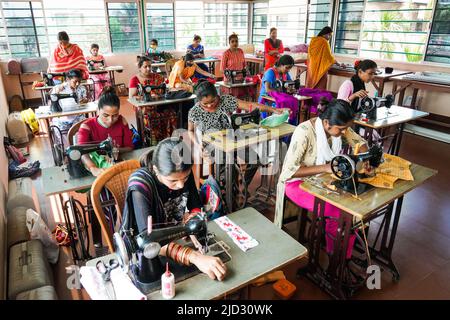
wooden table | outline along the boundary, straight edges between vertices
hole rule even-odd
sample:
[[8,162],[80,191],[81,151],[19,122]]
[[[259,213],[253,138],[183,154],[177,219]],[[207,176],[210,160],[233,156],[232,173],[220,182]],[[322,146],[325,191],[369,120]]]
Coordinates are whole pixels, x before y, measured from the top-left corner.
[[[312,99],[312,97],[308,96],[302,96],[297,94],[292,96],[298,100],[298,105],[297,124],[299,124],[307,120],[309,120],[310,116],[310,108],[306,106],[305,107],[304,101]],[[275,99],[272,97],[268,95],[264,95],[262,98],[267,101],[270,101],[276,103]],[[303,112],[303,118],[302,120],[301,116]]]
[[[273,165],[278,174],[282,162],[281,155],[281,138],[292,135],[296,127],[287,123],[284,123],[276,128],[266,128],[266,133],[254,133],[246,134],[242,137],[240,137],[241,130],[234,131],[230,129],[204,134],[201,140],[213,146],[215,150],[215,166],[216,180],[220,172],[220,165],[225,164],[225,182],[224,187],[226,194],[226,203],[229,211],[232,212],[238,209],[241,209],[233,199],[236,195],[233,194],[233,185],[234,181],[233,174],[233,166],[235,165],[237,157],[243,158],[238,151],[245,152],[245,149],[251,146],[260,145],[264,146],[264,152],[267,152],[267,142],[274,141],[279,144],[274,149],[278,151],[278,158],[276,157]],[[241,127],[240,129],[244,130],[259,127],[253,124],[249,124]],[[262,179],[266,180],[267,176],[262,174]],[[263,154],[262,157],[268,157],[268,154]],[[222,162],[225,157],[225,163]]]
[[238,93],[236,92],[236,88],[254,87],[254,92],[253,96],[247,93],[247,96],[245,96],[245,100],[250,101],[257,101],[257,83],[252,82],[248,82],[238,83],[232,84],[231,82],[221,81],[216,83],[216,84],[220,86],[221,94],[227,94],[232,95],[236,97],[238,97]]
[[144,121],[144,115],[145,113],[143,109],[146,107],[156,107],[174,105],[178,105],[178,126],[179,128],[183,127],[183,103],[188,101],[192,101],[196,99],[196,95],[192,94],[190,97],[179,99],[166,99],[156,100],[148,102],[139,101],[134,98],[128,99],[128,103],[132,104],[135,112],[137,128],[138,131],[141,136],[144,146],[151,146],[151,137],[147,137],[145,130]]
[[[375,75],[374,79],[378,86],[379,87],[378,94],[380,97],[383,96],[385,82],[386,83],[393,80],[392,78],[403,75],[408,74],[413,72],[409,71],[399,70],[394,69],[394,71],[389,74],[385,73],[384,68],[380,68],[381,73],[376,75]],[[328,72],[329,75],[341,76],[342,77],[350,78],[355,74],[355,70],[348,68],[344,68],[333,65]],[[297,69],[297,78],[299,78],[302,73],[307,71],[307,67],[306,64],[294,64]]]
[[[85,114],[89,116],[94,116],[97,111],[97,102],[90,102],[85,105],[81,105],[78,107],[72,108],[74,109],[69,111],[55,112],[50,112],[50,106],[41,106],[35,110],[36,118],[38,120],[44,120],[46,124],[47,128],[48,135],[55,165],[59,164],[58,163],[56,151],[54,146],[55,142],[51,129],[50,121],[54,118],[58,118],[67,116],[71,116]],[[40,113],[40,109],[45,111]]]
[[[415,164],[411,164],[411,171],[414,177],[414,181],[397,180],[394,185],[394,189],[385,189],[375,188],[359,196],[360,200],[356,199],[350,194],[339,190],[339,196],[316,186],[316,184],[307,180],[300,185],[301,189],[313,195],[315,199],[309,235],[315,235],[306,239],[310,259],[306,272],[307,276],[322,287],[335,298],[344,299],[349,296],[343,291],[343,276],[346,265],[346,254],[350,235],[352,230],[379,217],[384,216],[376,238],[369,248],[371,258],[390,270],[393,275],[393,280],[398,281],[400,275],[392,259],[392,253],[399,221],[403,199],[406,193],[416,188],[433,176],[437,174],[438,171]],[[323,270],[319,263],[320,244],[324,231],[324,207],[326,202],[338,207],[341,212],[338,222],[338,233],[334,241],[334,251],[331,255],[328,270]],[[330,183],[332,179],[330,174],[322,174],[317,177],[317,181]],[[305,215],[302,215],[300,224],[299,237],[302,238],[305,230]],[[378,239],[382,235],[379,249],[377,249]],[[304,237],[301,241],[305,241]]]
[[[55,201],[60,205],[56,206],[62,208],[64,220],[70,234],[73,234],[75,231],[69,221],[75,222],[75,229],[80,228],[76,223],[79,217],[70,210],[64,204],[63,194],[73,192],[90,189],[96,178],[90,174],[84,177],[78,178],[74,178],[70,177],[66,164],[62,166],[56,166],[42,169],[42,176],[40,179],[45,195],[49,197],[54,196]],[[154,147],[139,149],[119,155],[122,160],[139,159],[144,153],[154,149]],[[72,256],[74,263],[83,259],[82,257],[86,252],[79,253],[75,243],[71,242]],[[89,197],[87,197],[87,203],[86,207],[88,212],[92,210]],[[74,208],[74,202],[72,197],[69,197],[70,208]],[[91,216],[95,219],[95,215]]]
[[[429,113],[398,106],[392,106],[388,109],[384,107],[377,109],[377,121],[371,120],[363,121],[359,114],[354,121],[355,124],[365,127],[364,137],[370,146],[372,143],[373,131],[376,130],[392,127],[396,127],[391,144],[388,150],[388,153],[395,155],[399,154],[405,124],[416,119],[422,118],[430,114]],[[385,140],[387,136],[382,139]]]
[[[245,252],[235,245],[229,236],[213,221],[208,222],[208,231],[214,233],[219,241],[223,240],[230,248],[231,261],[226,263],[228,274],[222,282],[212,280],[204,274],[198,274],[180,282],[176,283],[176,295],[173,299],[188,300],[201,300],[220,299],[240,289],[245,287],[258,278],[308,256],[307,251],[304,247],[283,231],[278,228],[270,221],[253,208],[246,208],[228,215],[231,220],[244,229],[247,233],[258,241],[259,245]],[[111,255],[88,261],[86,266],[95,267],[98,260],[108,261],[116,255]],[[146,295],[150,300],[163,299],[159,290]]]
[[[99,74],[108,73],[111,85],[111,86],[115,87],[115,72],[119,72],[119,73],[123,72],[124,69],[123,66],[108,66],[100,69],[89,71],[89,74]],[[93,79],[94,83],[96,82]]]
[[245,60],[248,66],[248,70],[250,71],[250,74],[257,75],[255,74],[259,74],[262,72],[264,65],[263,67],[264,62],[264,58],[257,57],[254,55],[249,54],[245,54]]

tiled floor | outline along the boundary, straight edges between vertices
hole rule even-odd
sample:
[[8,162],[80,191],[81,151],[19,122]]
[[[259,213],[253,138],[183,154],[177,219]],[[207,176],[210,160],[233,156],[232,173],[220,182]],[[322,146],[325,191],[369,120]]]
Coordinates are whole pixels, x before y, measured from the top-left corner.
[[[362,289],[355,295],[353,299],[450,299],[450,200],[449,191],[450,171],[448,167],[450,160],[450,145],[422,137],[405,134],[400,155],[413,162],[438,170],[439,174],[405,196],[397,237],[394,249],[394,260],[401,274],[401,280],[397,283],[392,282],[391,275],[387,272],[382,273],[381,290],[374,290]],[[292,299],[330,299],[330,297],[305,278],[296,279],[296,270],[306,261],[291,264],[283,269],[288,279],[296,285],[297,291]],[[67,299],[75,299],[86,298],[86,293],[67,290],[66,282],[67,276],[65,267],[71,263],[67,250],[63,250],[58,264],[55,268],[55,275],[59,297]],[[40,159],[42,167],[52,166],[52,161],[48,141],[45,137],[36,137],[31,144],[31,160]],[[261,287],[252,287],[250,291],[250,299],[277,299],[269,283]],[[40,193],[40,204],[43,212],[50,213],[50,202],[42,194],[43,187],[39,177],[36,181],[37,188]],[[135,122],[134,115],[129,104],[123,99],[122,113],[131,124]],[[273,207],[269,207],[263,212],[268,218],[273,219]],[[49,225],[53,226],[57,219],[50,214],[48,218]],[[295,234],[295,222],[287,226],[291,234]]]

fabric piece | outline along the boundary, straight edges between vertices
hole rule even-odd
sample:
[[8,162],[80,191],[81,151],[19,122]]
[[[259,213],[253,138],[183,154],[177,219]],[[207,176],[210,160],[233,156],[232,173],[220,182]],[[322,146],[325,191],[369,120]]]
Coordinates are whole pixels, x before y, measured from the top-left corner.
[[258,101],[259,103],[263,103],[264,99],[262,97],[268,94],[266,90],[265,84],[267,81],[270,85],[270,88],[274,88],[276,83],[276,80],[291,81],[292,79],[289,73],[280,75],[277,71],[276,73],[275,67],[266,71],[261,81],[261,85],[260,94]]
[[224,230],[227,234],[239,248],[245,252],[252,248],[256,247],[259,244],[257,240],[253,238],[240,227],[227,217],[228,216],[224,216],[216,219],[213,221],[223,230]]
[[300,88],[302,89],[299,89],[298,94],[302,96],[307,96],[311,97],[311,99],[305,100],[305,104],[309,109],[311,113],[317,114],[318,112],[317,108],[320,103],[320,101],[322,97],[330,101],[333,99],[333,95],[329,91],[321,89]]
[[331,66],[335,63],[335,59],[332,54],[329,42],[323,37],[319,36],[312,38],[309,45],[308,50],[308,71],[306,83],[306,88],[316,88],[316,87],[320,80],[328,71]]
[[[334,218],[332,219],[325,219],[325,229],[326,249],[329,254],[333,253],[334,247],[334,238],[336,238],[338,226],[338,222],[336,221],[340,216],[340,209],[328,203],[325,203],[324,214],[325,217]],[[286,184],[286,196],[295,203],[295,204],[312,212],[314,208],[315,197],[309,193],[303,190],[299,187],[304,181],[298,180],[299,181],[290,182]],[[351,234],[349,238],[349,242],[346,254],[346,258],[350,260],[352,253],[356,236],[355,234]]]
[[286,108],[291,110],[291,112],[289,116],[289,123],[295,125],[297,125],[298,114],[299,110],[299,102],[296,98],[291,95],[281,92],[280,92],[273,91],[268,94],[275,99],[276,107],[279,108]]
[[83,79],[87,79],[89,76],[88,70],[82,49],[78,45],[74,44],[69,44],[65,49],[62,45],[58,45],[51,56],[48,71],[54,73],[60,73],[67,72],[72,69],[79,69],[83,75]]

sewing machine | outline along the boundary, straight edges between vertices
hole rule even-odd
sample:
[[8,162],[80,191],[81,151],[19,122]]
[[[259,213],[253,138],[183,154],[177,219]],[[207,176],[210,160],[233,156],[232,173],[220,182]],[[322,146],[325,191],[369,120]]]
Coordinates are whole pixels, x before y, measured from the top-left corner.
[[92,60],[87,60],[87,64],[90,71],[94,71],[100,69],[98,68],[103,68],[105,65],[104,60],[98,60],[100,61]]
[[365,177],[364,173],[359,173],[364,167],[364,163],[368,161],[371,167],[376,168],[383,162],[383,152],[381,147],[377,145],[373,145],[368,152],[356,154],[357,155],[338,155],[331,160],[331,164],[332,172],[337,179],[337,180],[332,183],[337,187],[346,191],[354,194],[356,189],[356,193],[359,195],[372,189],[373,186],[357,181],[359,177]]
[[299,79],[293,80],[287,80],[285,81],[278,79],[275,84],[275,89],[282,89],[280,90],[284,93],[290,94],[297,93],[300,88],[300,81]]
[[110,137],[97,144],[92,144],[74,145],[70,146],[66,149],[66,153],[68,160],[68,170],[71,178],[80,178],[89,175],[90,173],[84,166],[81,159],[82,155],[90,153],[96,151],[101,151],[106,153],[110,158],[114,159],[113,154],[114,149],[112,140]]
[[63,110],[62,106],[60,104],[60,100],[65,99],[71,98],[75,100],[76,103],[78,103],[78,98],[76,94],[76,93],[67,94],[59,93],[52,93],[51,95],[50,93],[51,107],[51,111],[54,112],[62,112]]
[[146,85],[138,84],[138,94],[142,97],[144,102],[148,102],[163,99],[164,96],[167,90],[166,84],[162,82],[162,84],[156,86],[154,85]]
[[241,70],[228,70],[228,69],[224,71],[224,75],[226,79],[226,81],[231,83],[232,84],[242,83],[245,82],[245,79],[247,75],[247,72],[245,68]]
[[[42,73],[42,77],[44,82],[46,86],[54,86],[63,82],[65,77],[65,74],[63,73]],[[56,77],[62,77],[62,80],[57,83],[55,82],[56,78],[55,80]]]
[[377,119],[377,109],[381,107],[386,107],[388,110],[393,104],[395,99],[393,95],[388,95],[384,98],[372,97],[366,97],[360,100],[360,112],[361,114],[365,114],[367,119],[373,120],[376,121]]
[[[163,246],[187,236],[194,235],[198,240],[204,253],[208,253],[209,248],[213,248],[218,243],[213,240],[214,235],[208,234],[207,229],[206,215],[199,215],[192,218],[184,224],[176,225],[163,228],[154,229],[149,233],[146,231],[136,235],[132,229],[127,230],[121,229],[120,233],[116,232],[113,236],[114,244],[119,263],[124,271],[131,274],[135,283],[142,292],[147,293],[159,287],[162,273],[165,271],[163,262],[169,260],[165,257],[159,256],[159,252]],[[175,275],[176,280],[179,281],[188,274],[199,273],[195,266],[189,266],[172,265],[171,270]],[[224,257],[214,251],[214,256]],[[225,258],[225,262],[231,258]]]

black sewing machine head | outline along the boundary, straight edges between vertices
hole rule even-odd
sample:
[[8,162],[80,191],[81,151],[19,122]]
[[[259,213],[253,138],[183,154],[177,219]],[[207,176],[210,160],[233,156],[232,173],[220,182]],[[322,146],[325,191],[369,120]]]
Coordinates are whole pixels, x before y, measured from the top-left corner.
[[124,271],[128,272],[131,266],[131,271],[139,288],[144,292],[148,292],[149,286],[161,279],[164,269],[159,253],[162,247],[174,241],[190,235],[195,235],[206,252],[208,248],[208,237],[206,215],[199,215],[192,218],[184,224],[167,227],[165,228],[153,229],[150,234],[146,230],[139,234],[135,235],[132,229],[128,230],[121,229],[120,233],[115,233],[113,238],[116,252],[119,262]]
[[163,83],[159,85],[146,85],[138,84],[138,94],[143,97],[143,102],[148,102],[163,99],[164,95],[166,94],[167,88],[165,83]]
[[300,81],[299,79],[293,80],[289,80],[285,81],[278,79],[276,80],[275,89],[282,89],[280,90],[284,93],[292,94],[297,93],[300,88]]
[[366,97],[360,100],[360,112],[366,114],[366,117],[371,120],[377,120],[377,108],[384,107],[388,108],[389,109],[393,104],[395,99],[393,95],[388,95],[384,98],[372,97]]
[[78,98],[76,94],[76,93],[67,94],[59,93],[52,93],[51,95],[50,93],[51,107],[51,111],[54,112],[61,112],[63,111],[61,106],[60,104],[60,100],[65,99],[71,98],[75,100],[76,103],[78,103]]
[[83,155],[94,151],[106,153],[110,158],[113,158],[113,142],[110,137],[100,143],[96,144],[92,144],[74,145],[70,146],[66,149],[66,153],[68,160],[68,170],[71,178],[78,178],[86,176],[90,174],[88,170],[84,166],[81,159]]
[[62,80],[59,82],[62,83],[63,82],[65,78],[65,74],[63,73],[42,73],[42,77],[44,82],[46,86],[54,86],[58,84],[59,84],[59,83],[55,83],[56,78],[60,78]]
[[355,186],[358,195],[363,193],[373,188],[372,186],[359,182],[358,178],[366,176],[358,172],[364,167],[364,162],[368,161],[371,167],[377,168],[383,161],[383,152],[381,147],[377,145],[373,145],[368,152],[352,155],[340,155],[333,158],[331,164],[332,171],[337,180],[333,184],[342,189],[351,193],[355,193]]
[[94,71],[98,69],[100,67],[104,67],[105,64],[103,59],[98,61],[94,60],[87,60],[87,64],[90,71]]
[[243,125],[251,123],[258,124],[260,123],[260,112],[257,108],[252,111],[248,113],[238,113],[232,114],[230,118],[232,130],[236,130],[238,129]]
[[230,82],[231,84],[242,83],[244,82],[247,75],[247,72],[245,68],[241,70],[228,70],[228,69],[224,71],[225,79],[226,77],[227,82]]

